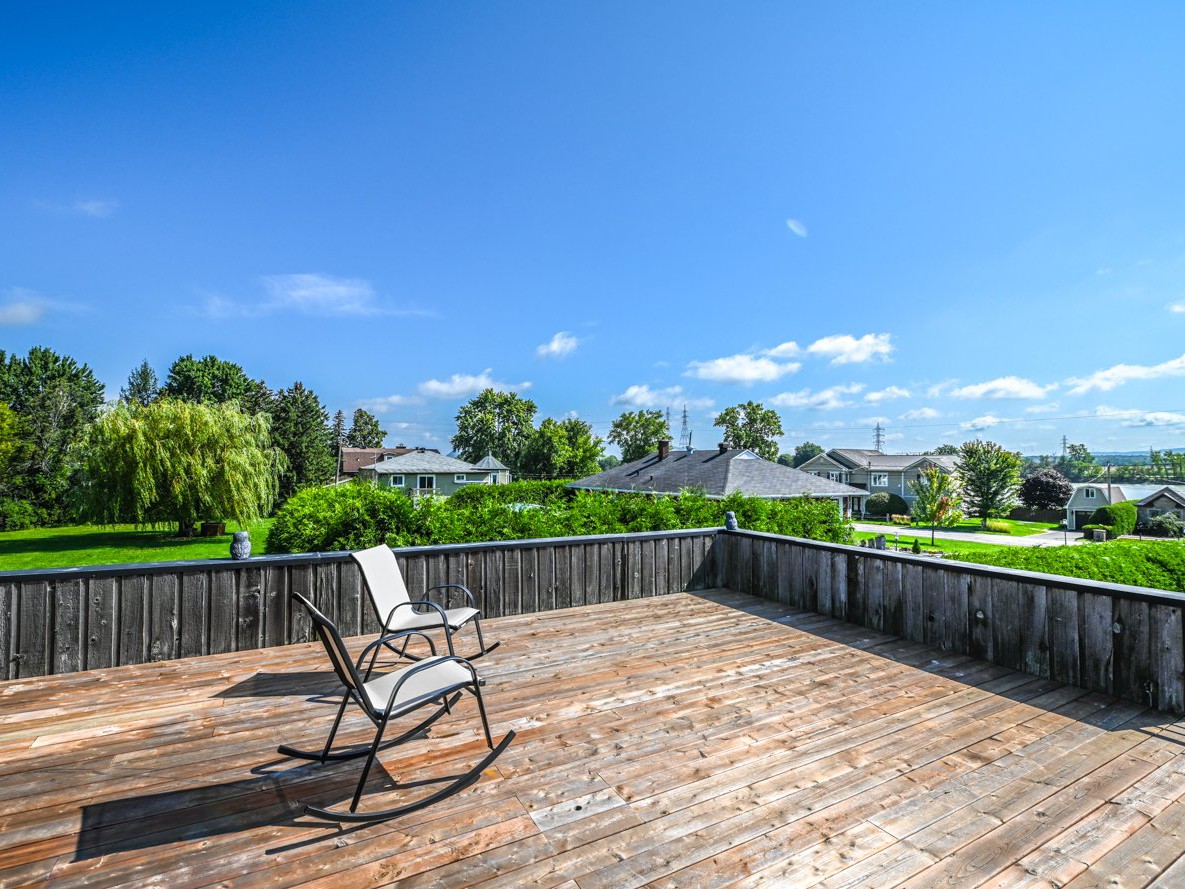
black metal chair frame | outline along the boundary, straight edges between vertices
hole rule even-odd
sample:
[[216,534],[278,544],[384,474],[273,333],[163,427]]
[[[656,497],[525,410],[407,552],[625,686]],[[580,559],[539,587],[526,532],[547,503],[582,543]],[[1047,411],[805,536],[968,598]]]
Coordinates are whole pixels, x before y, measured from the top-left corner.
[[[307,599],[296,592],[291,596],[307,609],[334,668],[346,689],[322,751],[304,750],[282,744],[277,751],[283,755],[322,762],[339,761],[366,756],[366,761],[348,811],[305,804],[305,812],[314,817],[345,822],[370,822],[388,820],[429,806],[462,790],[476,782],[484,771],[512,742],[516,733],[510,730],[496,746],[493,741],[481,691],[484,682],[467,660],[452,654],[424,660],[402,669],[389,694],[386,706],[380,709],[370,702],[366,689],[379,649],[390,641],[382,635],[363,649],[356,662],[351,661],[336,626]],[[447,786],[424,798],[395,808],[372,812],[358,812],[357,808],[377,753],[427,735],[430,726],[450,710],[466,690],[476,698],[486,742],[490,751],[478,764],[463,774],[446,778]],[[369,745],[355,745],[334,750],[333,742],[348,704],[353,699],[376,727],[375,737]],[[446,662],[456,662],[468,672],[468,679],[450,682],[396,705],[399,693],[409,679],[420,673],[430,671]],[[392,739],[382,740],[389,721],[429,705],[436,705],[436,710],[417,725]],[[411,787],[435,781],[421,780],[395,786]],[[369,654],[370,660],[363,675],[358,671]]]

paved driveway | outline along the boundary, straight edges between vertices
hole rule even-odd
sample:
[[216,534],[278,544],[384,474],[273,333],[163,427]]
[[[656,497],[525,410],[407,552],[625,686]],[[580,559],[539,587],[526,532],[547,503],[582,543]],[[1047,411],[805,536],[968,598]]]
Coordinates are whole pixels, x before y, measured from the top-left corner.
[[[966,541],[999,545],[1028,547],[1073,545],[1084,542],[1080,532],[1049,531],[1034,535],[1017,537],[995,533],[964,531],[937,530],[934,536],[938,539],[953,541]],[[856,530],[886,535],[887,541],[892,542],[895,533],[900,534],[928,538],[930,533],[928,528],[895,526],[857,522],[853,522],[853,526]]]

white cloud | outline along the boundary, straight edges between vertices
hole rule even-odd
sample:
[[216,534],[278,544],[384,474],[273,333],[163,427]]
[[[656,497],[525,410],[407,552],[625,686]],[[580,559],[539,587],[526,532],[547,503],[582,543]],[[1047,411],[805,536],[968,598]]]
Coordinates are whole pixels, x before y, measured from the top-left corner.
[[932,420],[940,417],[942,413],[928,406],[908,411],[901,415],[900,419],[908,421],[925,420]]
[[817,340],[806,349],[808,353],[830,358],[832,364],[862,363],[874,360],[887,360],[893,349],[890,333],[867,334],[858,338],[846,334],[829,336]]
[[988,398],[993,399],[1013,399],[1042,398],[1050,391],[1057,388],[1056,384],[1043,386],[1026,379],[1010,375],[985,382],[956,388],[949,393],[952,397],[968,399]]
[[691,361],[684,375],[717,382],[740,383],[769,382],[796,371],[802,366],[796,362],[780,363],[769,358],[761,357],[745,354],[739,354],[705,361]]
[[376,295],[370,282],[363,279],[340,278],[319,274],[287,274],[263,276],[262,281],[272,297],[268,307],[274,309],[290,309],[309,314],[352,315],[360,316],[382,314],[384,310],[376,303]]
[[1085,378],[1070,378],[1066,384],[1070,386],[1069,393],[1073,395],[1081,395],[1093,390],[1110,391],[1130,381],[1158,379],[1163,377],[1185,375],[1185,353],[1181,356],[1152,366],[1119,364],[1096,372]]
[[1172,313],[1181,314],[1185,314],[1185,301],[1169,304],[1166,308]]
[[932,398],[943,397],[949,389],[957,384],[958,380],[946,380],[931,386],[927,391],[928,397]]
[[686,396],[681,386],[673,386],[655,390],[644,384],[630,386],[622,393],[611,398],[609,404],[646,408],[664,408],[673,404],[685,405],[689,408],[701,409],[710,408],[715,404],[712,398],[694,398]]
[[33,324],[40,320],[50,302],[34,291],[24,288],[11,288],[7,291],[5,303],[0,303],[0,326],[21,326]]
[[787,341],[767,350],[762,353],[765,357],[777,359],[790,358],[796,357],[801,354],[801,350],[795,341]]
[[911,397],[911,391],[895,385],[891,385],[882,390],[867,393],[864,397],[865,401],[871,403],[879,403],[890,400]]
[[786,225],[791,232],[799,237],[804,238],[808,236],[807,226],[799,220],[791,218],[786,219]]
[[1051,414],[1060,411],[1060,404],[1057,402],[1049,402],[1047,403],[1037,404],[1029,406],[1024,409],[1025,413],[1038,415],[1043,414]]
[[560,331],[555,334],[549,342],[539,345],[536,349],[536,353],[539,357],[548,358],[562,358],[574,352],[578,347],[580,340],[566,331]]
[[865,387],[861,384],[837,385],[814,393],[808,389],[791,392],[782,393],[771,398],[770,402],[779,407],[804,408],[823,410],[830,410],[851,406],[852,402],[843,396],[858,394]]
[[860,425],[872,427],[879,424],[887,424],[890,422],[890,418],[883,416],[874,416],[863,418],[858,421]]
[[486,389],[501,391],[524,390],[531,388],[532,384],[529,380],[513,385],[494,380],[491,375],[491,369],[487,369],[478,375],[454,374],[445,381],[431,379],[419,384],[418,389],[422,395],[433,398],[449,399],[475,395]]
[[93,218],[105,218],[113,214],[119,205],[117,201],[89,199],[75,201],[71,208],[76,214]]
[[987,414],[959,424],[959,428],[963,431],[980,431],[988,429],[1007,421],[991,414]]
[[1137,409],[1121,409],[1099,405],[1095,412],[1096,416],[1107,419],[1114,419],[1122,421],[1122,426],[1135,428],[1152,427],[1185,426],[1185,413],[1162,411],[1154,411],[1150,412]]
[[376,414],[384,414],[395,408],[424,403],[422,398],[418,396],[392,395],[388,396],[365,399],[359,402],[359,406]]

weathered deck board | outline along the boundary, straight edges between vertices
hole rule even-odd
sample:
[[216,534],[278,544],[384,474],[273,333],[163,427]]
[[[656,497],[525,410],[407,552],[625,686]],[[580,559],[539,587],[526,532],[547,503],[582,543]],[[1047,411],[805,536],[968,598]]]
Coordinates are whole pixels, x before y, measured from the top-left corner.
[[[301,816],[300,800],[337,803],[351,793],[358,763],[324,767],[281,760],[274,752],[279,741],[317,744],[331,721],[333,680],[317,647],[302,645],[0,683],[0,885],[363,886],[597,887],[1051,885],[1172,885],[1185,851],[1185,727],[1159,712],[950,652],[941,627],[927,645],[745,595],[717,590],[489,619],[488,635],[504,644],[480,664],[495,732],[517,729],[517,741],[476,786],[434,807],[392,822],[345,830]],[[469,701],[426,740],[382,755],[367,803],[381,799],[387,777],[457,772],[484,750]],[[508,591],[538,574],[549,599],[553,583],[598,574],[595,561],[493,565]],[[833,607],[851,607],[852,586],[835,565],[809,565]],[[896,580],[881,571],[867,605],[893,599]],[[554,590],[576,602],[598,599],[596,584],[587,591]],[[623,549],[617,570],[633,572],[638,556]],[[365,738],[366,725],[353,721],[348,736]],[[660,578],[639,574],[641,594]]]

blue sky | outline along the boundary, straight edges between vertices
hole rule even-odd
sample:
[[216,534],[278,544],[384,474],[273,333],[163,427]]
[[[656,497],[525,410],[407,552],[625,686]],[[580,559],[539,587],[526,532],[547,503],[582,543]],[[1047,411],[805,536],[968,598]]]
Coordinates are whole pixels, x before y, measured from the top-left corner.
[[179,354],[218,354],[278,388],[301,379],[333,410],[372,409],[395,442],[446,447],[457,408],[486,384],[513,389],[537,402],[540,416],[582,416],[603,436],[622,410],[671,406],[675,428],[686,403],[696,445],[718,441],[711,419],[723,407],[750,399],[778,408],[787,432],[784,442],[869,448],[878,418],[895,452],[983,436],[1028,453],[1054,453],[1063,434],[1098,451],[1185,446],[1185,66],[1179,62],[1185,5],[866,3],[361,3],[6,5],[0,46],[0,348],[16,353],[41,344],[88,362],[113,395],[143,357],[162,375]]

